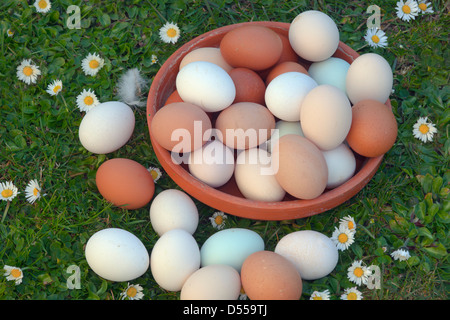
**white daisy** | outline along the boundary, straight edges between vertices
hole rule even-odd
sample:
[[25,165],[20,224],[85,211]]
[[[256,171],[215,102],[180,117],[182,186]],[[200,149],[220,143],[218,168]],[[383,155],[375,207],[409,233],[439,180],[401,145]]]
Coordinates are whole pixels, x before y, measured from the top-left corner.
[[376,48],[377,47],[386,47],[387,45],[387,37],[385,34],[385,32],[380,29],[376,28],[369,28],[366,33],[365,37],[364,37],[366,42],[372,47]]
[[41,197],[41,188],[38,183],[37,180],[31,180],[28,184],[25,190],[25,195],[28,202],[32,204]]
[[82,68],[85,74],[88,75],[95,76],[98,72],[104,65],[104,59],[99,56],[99,55],[95,53],[93,54],[89,53],[87,57],[82,60]]
[[147,169],[150,173],[154,181],[155,182],[156,182],[161,178],[162,174],[160,169],[156,167],[151,167]]
[[130,285],[128,282],[128,286],[120,295],[122,298],[122,300],[126,299],[131,300],[139,300],[143,298],[144,294],[142,293],[143,289],[140,285]]
[[62,81],[60,80],[54,80],[53,83],[49,84],[47,88],[46,92],[53,96],[58,94],[62,89]]
[[176,23],[171,22],[171,23],[167,22],[164,26],[160,28],[159,33],[160,38],[163,42],[168,43],[173,43],[173,44],[177,42],[180,36],[180,30]]
[[9,201],[13,199],[20,193],[15,185],[10,181],[6,182],[4,182],[0,183],[0,200]]
[[431,141],[433,140],[433,136],[437,131],[437,130],[434,124],[430,122],[427,122],[428,118],[429,117],[420,117],[414,125],[413,127],[413,131],[414,137],[422,141],[423,142]]
[[362,300],[363,297],[361,292],[355,287],[351,287],[353,288],[347,288],[344,290],[344,294],[341,295],[341,300]]
[[7,35],[8,37],[12,37],[14,35],[14,31],[10,29],[7,30]]
[[24,82],[29,85],[31,83],[35,83],[38,75],[42,74],[41,73],[38,66],[34,65],[31,60],[32,59],[26,59],[22,61],[22,62],[17,68],[17,77]]
[[405,261],[409,259],[410,257],[409,251],[403,249],[399,249],[391,253],[391,256],[395,259],[393,260]]
[[345,218],[340,219],[340,226],[342,226],[342,225],[350,230],[350,231],[355,232],[356,232],[356,224],[353,217],[349,216],[343,217]]
[[434,13],[431,2],[424,1],[420,1],[418,2],[419,12],[423,14],[428,13]]
[[325,290],[320,292],[321,291],[315,291],[311,294],[310,299],[311,300],[330,300],[330,293],[328,289]]
[[362,261],[360,260],[358,261],[354,261],[351,266],[347,269],[348,273],[347,272],[348,279],[352,282],[356,283],[357,285],[366,284],[367,284],[369,276],[372,274],[371,270],[365,266],[362,265]]
[[152,54],[151,59],[151,64],[156,64],[158,61],[158,59],[156,55],[154,54]]
[[213,227],[217,228],[219,230],[223,229],[225,225],[225,219],[227,219],[227,216],[222,211],[218,211],[213,214],[212,217],[209,218]]
[[45,13],[49,11],[51,8],[51,4],[49,0],[36,0],[34,4],[34,5],[36,8],[37,12]]
[[15,281],[16,286],[17,285],[21,283],[23,278],[23,273],[21,269],[20,268],[11,266],[5,265],[3,269],[5,270],[4,276],[6,277],[6,280],[11,281]]
[[83,89],[83,90],[77,97],[77,105],[79,109],[83,112],[83,111],[87,112],[100,103],[95,94],[93,90],[92,92],[91,89],[85,90],[87,89]]
[[413,0],[409,0],[405,1],[401,0],[401,1],[397,2],[396,6],[398,19],[399,18],[405,21],[407,21],[414,20],[417,15],[418,15],[419,9],[417,2]]
[[333,233],[331,238],[332,240],[335,244],[339,251],[340,250],[346,250],[354,241],[354,232],[353,232],[344,225],[342,225],[338,227],[340,228],[335,227],[335,231]]

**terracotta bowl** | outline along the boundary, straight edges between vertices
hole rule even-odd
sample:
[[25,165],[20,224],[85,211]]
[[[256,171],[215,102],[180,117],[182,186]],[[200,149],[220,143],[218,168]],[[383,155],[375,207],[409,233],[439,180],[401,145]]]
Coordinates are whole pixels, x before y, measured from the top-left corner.
[[[188,171],[186,166],[174,164],[168,151],[160,146],[153,137],[150,130],[151,121],[156,112],[162,107],[169,96],[175,89],[175,81],[180,62],[187,53],[197,48],[204,47],[218,47],[223,36],[229,31],[243,25],[256,25],[265,26],[287,36],[290,24],[279,22],[267,22],[247,22],[225,26],[208,32],[193,39],[182,46],[171,55],[156,74],[151,86],[147,102],[147,118],[151,141],[155,153],[161,165],[166,172],[180,188],[201,202],[211,207],[229,214],[245,218],[259,220],[286,220],[302,218],[325,212],[345,202],[359,192],[370,180],[377,170],[382,160],[383,156],[372,158],[365,158],[355,153],[357,167],[354,176],[346,182],[335,189],[327,190],[317,198],[310,200],[300,200],[287,195],[283,201],[273,202],[252,201],[243,197],[238,189],[233,177],[226,185],[217,189],[211,187],[193,177]],[[341,41],[334,56],[345,60],[350,63],[359,55]],[[391,106],[389,100],[385,104]]]

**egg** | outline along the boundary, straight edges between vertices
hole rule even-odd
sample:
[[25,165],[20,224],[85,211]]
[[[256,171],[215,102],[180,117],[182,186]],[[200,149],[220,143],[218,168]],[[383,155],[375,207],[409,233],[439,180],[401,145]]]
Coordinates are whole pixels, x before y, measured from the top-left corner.
[[242,266],[241,273],[241,278],[243,289],[250,300],[299,300],[301,296],[303,286],[301,277],[294,264],[283,256],[271,251],[258,251],[247,257]]
[[207,112],[216,112],[224,109],[233,103],[236,93],[236,89],[233,81],[227,72],[222,68],[216,64],[206,61],[194,61],[183,67],[177,74],[175,82],[178,93],[183,101],[191,103],[200,107]]
[[342,59],[334,57],[331,57],[323,61],[315,62],[311,64],[308,70],[309,75],[316,81],[318,85],[326,84],[333,85],[337,87],[346,93],[346,78],[347,74],[350,64],[346,61]]
[[277,33],[269,28],[262,26],[248,25],[235,28],[227,32],[222,39],[220,43],[220,49],[223,57],[230,65],[236,68],[241,67],[248,68],[257,71],[266,69],[276,64],[279,60],[281,56],[283,48],[283,43]]
[[381,102],[374,100],[363,100],[352,106],[352,112],[353,118],[351,127],[346,139],[348,144],[352,150],[361,155],[367,157],[376,157],[384,154],[391,149],[396,140],[397,136],[398,128],[396,119],[390,108]]
[[345,93],[336,87],[331,85],[319,85],[308,93],[305,97],[302,102],[300,114],[300,120],[304,136],[310,140],[322,150],[329,150],[335,148],[344,141],[350,129],[352,122],[352,107]]
[[231,266],[239,272],[245,259],[251,254],[258,251],[264,250],[264,242],[260,235],[254,231],[242,228],[231,228],[218,231],[205,240],[200,250],[201,260],[201,265],[204,267],[209,265],[220,264]]
[[233,174],[235,166],[234,156],[233,151],[218,140],[213,140],[204,145],[203,148],[198,149],[190,153],[189,161],[188,165],[189,171],[194,177],[212,187],[217,188],[223,185],[229,181]]
[[238,188],[245,198],[257,201],[281,201],[285,195],[285,191],[279,184],[275,177],[274,173],[276,168],[272,168],[272,161],[270,153],[263,149],[257,148],[252,148],[241,152],[237,157],[235,171],[235,180]]
[[266,141],[271,137],[272,131],[275,127],[275,118],[265,106],[251,102],[240,102],[232,105],[219,113],[215,123],[215,128],[219,131],[218,139],[227,146],[233,149],[246,149],[255,147]]
[[352,62],[348,70],[346,78],[346,88],[348,96],[351,102],[355,104],[362,100],[376,100],[382,103],[385,103],[392,91],[393,81],[393,73],[389,64],[382,56],[375,53],[367,53],[359,56]]
[[280,38],[282,42],[282,47],[283,47],[281,55],[277,63],[278,64],[289,61],[293,62],[297,62],[299,59],[298,55],[296,53],[292,48],[287,35],[286,35],[282,32],[278,30],[274,30],[278,35]]
[[330,238],[319,232],[311,230],[300,230],[288,234],[282,237],[276,245],[274,252],[284,257],[293,263],[303,280],[316,280],[328,275],[333,271],[337,264],[339,256],[337,248]]
[[299,121],[301,104],[308,92],[317,86],[317,84],[312,78],[305,74],[300,72],[287,72],[281,74],[272,80],[266,88],[265,97],[266,106],[274,116],[281,120],[290,121]]
[[235,85],[236,89],[236,94],[235,99],[232,103],[243,102],[252,102],[260,104],[265,104],[264,96],[266,87],[264,82],[258,74],[254,71],[250,69],[246,68],[235,68],[228,72]]
[[85,254],[86,260],[90,268],[99,276],[107,280],[119,282],[130,281],[135,279],[145,274],[149,266],[149,255],[146,248],[139,238],[130,232],[126,230],[118,228],[107,228],[96,232],[90,237],[85,246]]
[[307,75],[309,75],[307,69],[299,63],[292,61],[285,61],[274,66],[270,71],[266,77],[265,84],[266,82],[266,86],[275,78],[279,75],[283,73],[290,72],[298,72],[303,73]]
[[240,294],[241,286],[240,275],[233,267],[226,265],[210,265],[201,268],[194,272],[185,282],[180,293],[180,300],[237,300]]
[[97,188],[102,196],[109,202],[121,208],[130,210],[142,208],[148,204],[154,195],[155,188],[154,181],[149,171],[142,165],[134,160],[123,158],[113,158],[102,163],[97,170],[95,178]]
[[150,221],[152,226],[155,231],[160,236],[166,232],[173,229],[181,229],[185,230],[191,234],[193,234],[197,228],[199,219],[199,215],[198,210],[193,200],[183,191],[176,189],[167,189],[160,192],[153,200],[150,207],[149,212]]
[[279,120],[276,122],[275,129],[275,134],[272,134],[271,138],[268,142],[267,145],[267,149],[270,153],[273,148],[273,145],[278,141],[279,137],[281,137],[288,134],[296,134],[302,136],[304,136],[300,121],[289,121]]
[[190,152],[203,146],[208,141],[212,131],[212,126],[210,118],[205,111],[198,106],[185,102],[175,102],[164,106],[155,113],[150,125],[150,129],[155,141],[167,150],[175,152]]
[[290,25],[288,34],[290,43],[294,51],[301,57],[306,60],[315,62],[325,60],[332,56],[337,49],[339,44],[339,31],[334,21],[326,14],[322,12],[314,10],[309,10],[301,13],[294,18]]
[[115,151],[119,149],[127,143],[131,137],[133,133],[135,125],[135,117],[133,112],[129,106],[124,103],[116,101],[110,101],[99,104],[86,113],[81,122],[79,128],[79,139],[83,147],[89,151],[96,154],[107,154]]
[[349,148],[344,142],[337,147],[333,149],[326,151],[322,151],[327,164],[328,171],[328,175],[327,188],[331,189],[339,186],[344,183],[348,180],[354,175],[356,167],[356,160],[354,155],[350,148]]
[[224,59],[220,51],[220,48],[216,47],[200,47],[202,48],[197,48],[187,53],[180,62],[179,69],[182,69],[186,65],[192,62],[197,61],[205,61],[213,63],[221,67],[227,72],[231,71],[233,69]]
[[294,134],[289,134],[279,138],[273,149],[272,156],[272,162],[277,163],[278,169],[274,176],[285,191],[295,197],[301,199],[313,199],[322,194],[326,187],[328,175],[328,171],[325,159],[322,153],[314,144],[304,137]]
[[200,268],[200,254],[198,244],[191,234],[185,230],[181,229],[173,229],[166,232],[158,239],[153,247],[150,257],[150,265],[152,276],[159,286],[168,291],[180,291],[188,278],[196,271]]

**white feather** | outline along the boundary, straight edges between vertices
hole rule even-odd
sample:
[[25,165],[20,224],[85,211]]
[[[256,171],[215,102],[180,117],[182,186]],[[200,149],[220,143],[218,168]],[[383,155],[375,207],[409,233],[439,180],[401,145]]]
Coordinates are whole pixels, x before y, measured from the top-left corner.
[[118,85],[118,89],[117,93],[121,101],[131,106],[143,106],[147,103],[145,101],[141,101],[143,91],[147,86],[145,79],[141,76],[139,71],[137,68],[133,68],[124,73],[119,80]]

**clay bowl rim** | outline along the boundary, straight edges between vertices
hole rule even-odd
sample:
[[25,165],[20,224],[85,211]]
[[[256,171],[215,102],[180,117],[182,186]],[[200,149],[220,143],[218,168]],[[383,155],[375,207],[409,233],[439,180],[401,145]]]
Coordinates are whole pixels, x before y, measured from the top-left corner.
[[[147,119],[152,147],[163,169],[181,189],[197,200],[219,211],[239,217],[256,220],[278,221],[304,218],[328,211],[344,203],[355,195],[371,180],[381,163],[384,155],[371,158],[363,158],[360,169],[348,181],[333,189],[327,190],[317,198],[308,200],[298,199],[275,202],[254,201],[213,188],[195,178],[184,168],[180,165],[173,163],[170,152],[160,146],[154,139],[150,129],[152,119],[157,110],[163,106],[165,101],[175,88],[175,73],[169,71],[177,70],[183,57],[192,50],[201,47],[218,46],[219,41],[225,33],[240,26],[251,25],[256,25],[268,27],[275,31],[286,34],[291,23],[266,21],[254,21],[233,24],[217,28],[196,37],[184,44],[171,55],[159,69],[152,82],[147,101]],[[360,55],[344,43],[340,41],[338,48],[333,56],[339,57],[350,63]],[[391,109],[390,99],[385,104]]]

